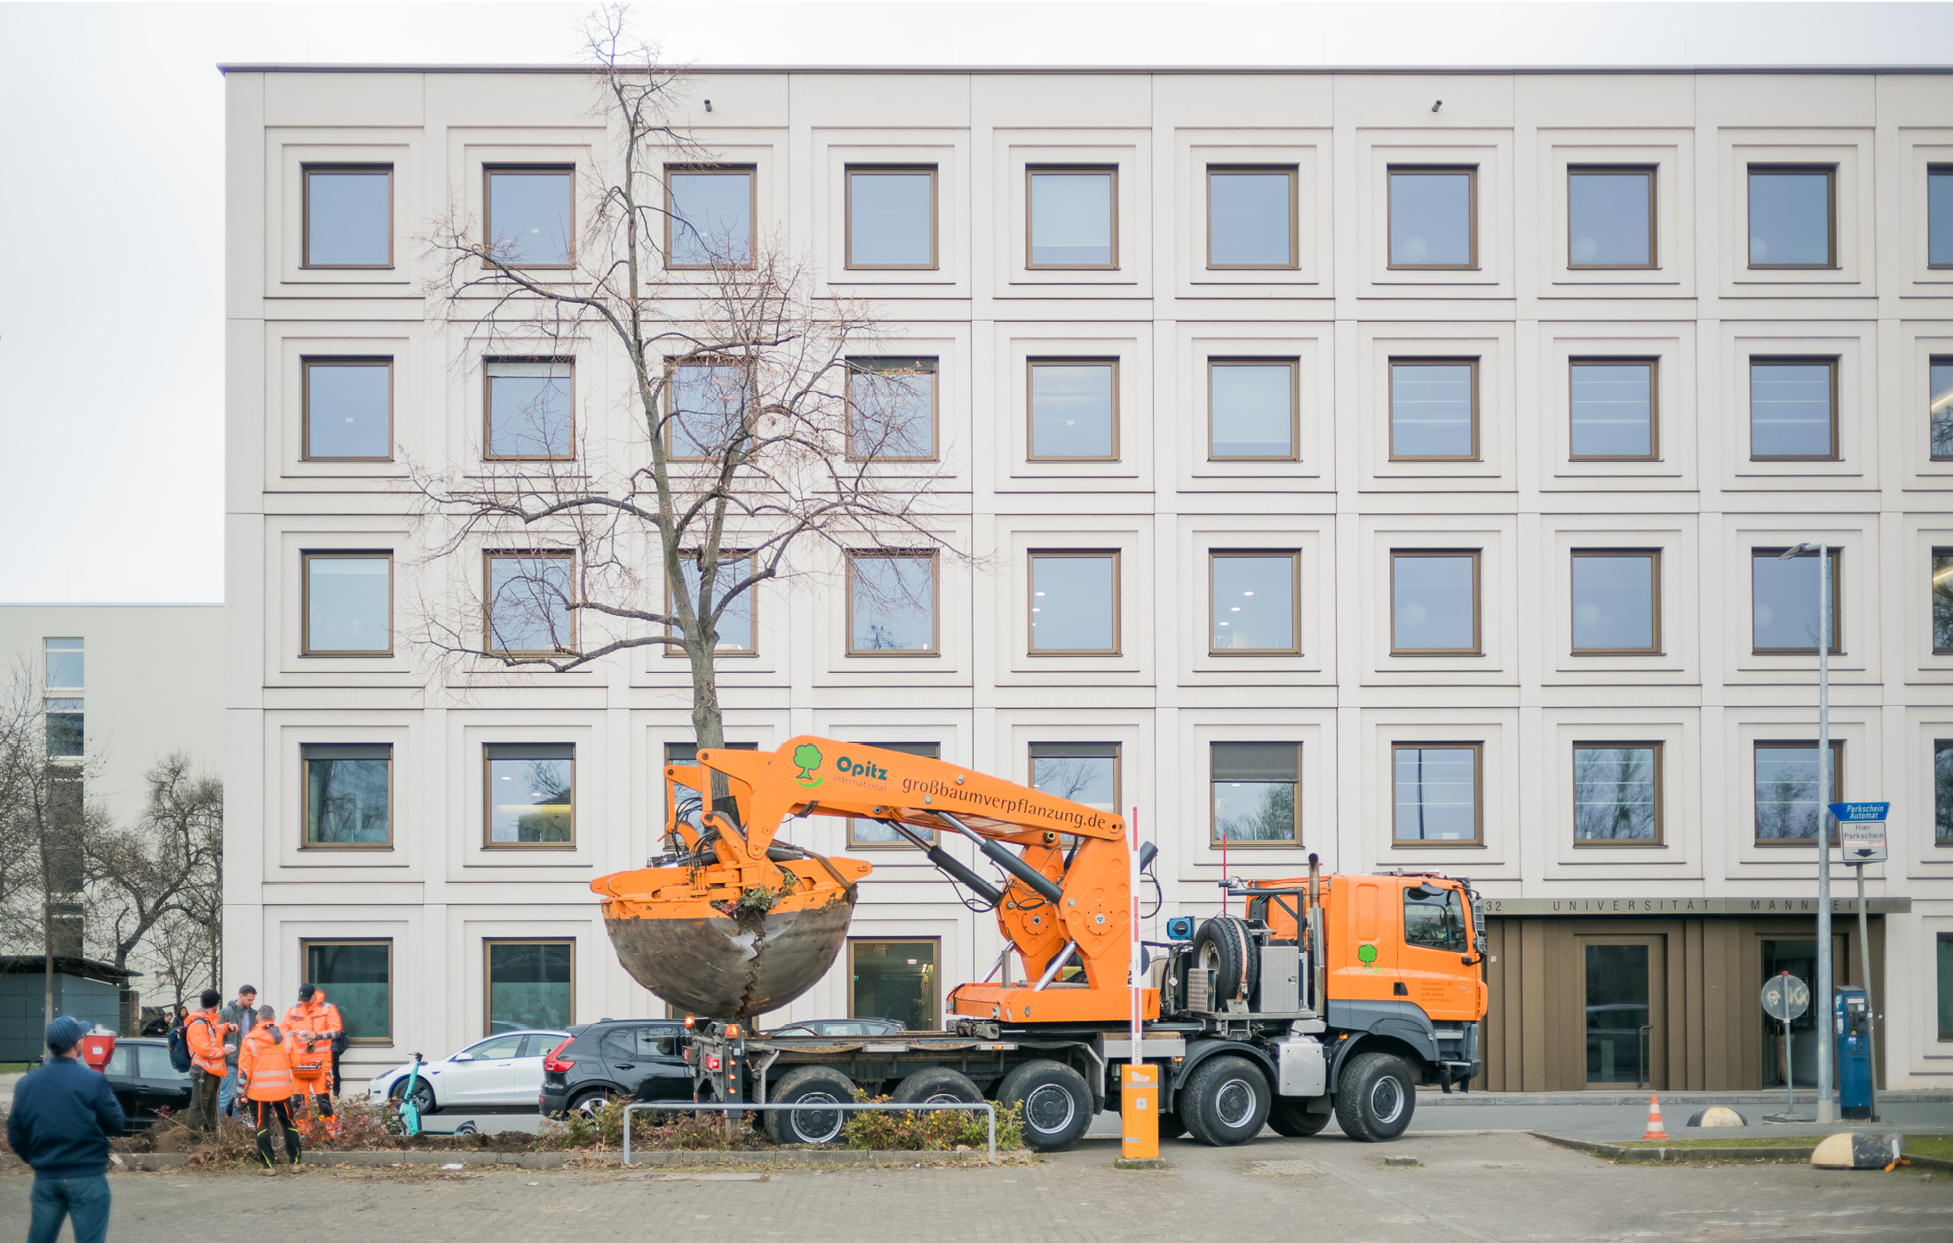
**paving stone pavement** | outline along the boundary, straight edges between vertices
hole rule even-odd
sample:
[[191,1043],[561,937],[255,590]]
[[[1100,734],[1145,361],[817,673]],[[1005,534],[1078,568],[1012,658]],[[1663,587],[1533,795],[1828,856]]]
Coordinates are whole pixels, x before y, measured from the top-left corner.
[[[1115,1171],[1116,1144],[1089,1139],[1070,1152],[1001,1167],[675,1174],[668,1170],[448,1173],[439,1170],[115,1175],[111,1238],[120,1243],[174,1243],[212,1222],[247,1220],[255,1231],[320,1243],[336,1240],[537,1240],[557,1236],[584,1243],[691,1236],[762,1243],[775,1239],[880,1243],[938,1236],[973,1241],[1184,1241],[1334,1240],[1338,1243],[1484,1243],[1876,1239],[1878,1243],[1953,1239],[1953,1177],[1912,1172],[1817,1172],[1806,1166],[1746,1163],[1710,1167],[1614,1165],[1515,1133],[1413,1133],[1391,1145],[1363,1145],[1325,1136],[1303,1141],[1267,1137],[1231,1150],[1168,1142],[1165,1171]],[[26,1219],[27,1176],[0,1175],[0,1220],[16,1230]],[[1418,1168],[1385,1168],[1384,1157],[1417,1157]]]

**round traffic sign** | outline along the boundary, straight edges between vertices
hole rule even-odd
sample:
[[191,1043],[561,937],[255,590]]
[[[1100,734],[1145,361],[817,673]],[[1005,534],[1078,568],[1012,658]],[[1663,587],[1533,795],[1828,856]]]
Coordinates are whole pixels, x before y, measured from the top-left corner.
[[1762,989],[1761,998],[1763,1007],[1770,1017],[1780,1022],[1788,1021],[1802,1015],[1809,1008],[1811,993],[1805,981],[1786,972],[1767,980]]

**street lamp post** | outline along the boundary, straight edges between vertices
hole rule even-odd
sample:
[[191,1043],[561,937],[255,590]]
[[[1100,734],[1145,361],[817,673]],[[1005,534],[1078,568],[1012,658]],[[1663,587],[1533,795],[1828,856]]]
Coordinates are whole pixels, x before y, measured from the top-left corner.
[[[1816,1122],[1827,1123],[1835,1120],[1833,1093],[1833,968],[1831,934],[1830,859],[1830,804],[1833,799],[1829,729],[1828,657],[1832,627],[1828,542],[1802,542],[1780,554],[1784,560],[1815,552],[1819,558],[1818,707],[1818,841],[1817,986],[1813,1006],[1818,1034]],[[1787,1064],[1786,1078],[1795,1077]]]

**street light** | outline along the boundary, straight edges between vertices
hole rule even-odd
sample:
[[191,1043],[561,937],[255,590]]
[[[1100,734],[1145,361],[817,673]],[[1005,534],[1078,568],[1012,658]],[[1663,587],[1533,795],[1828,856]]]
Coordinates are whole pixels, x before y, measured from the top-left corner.
[[[1787,560],[1814,552],[1819,557],[1818,712],[1818,850],[1817,979],[1814,1011],[1817,1018],[1818,1040],[1816,1122],[1834,1122],[1832,1015],[1833,973],[1829,871],[1831,782],[1828,707],[1828,653],[1831,642],[1831,597],[1828,543],[1802,542],[1780,554],[1780,559]],[[1787,1064],[1786,1077],[1794,1076]]]

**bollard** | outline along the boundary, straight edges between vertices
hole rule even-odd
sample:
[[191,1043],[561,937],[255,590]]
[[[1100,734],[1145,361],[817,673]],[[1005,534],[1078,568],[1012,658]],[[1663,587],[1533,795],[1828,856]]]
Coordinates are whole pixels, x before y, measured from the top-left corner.
[[1121,1157],[1125,1160],[1156,1160],[1159,1156],[1159,1111],[1161,1080],[1160,1065],[1127,1063],[1120,1066],[1122,1141]]

